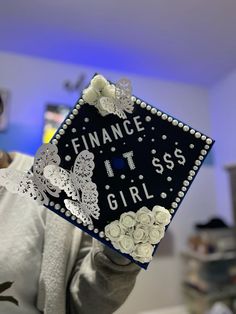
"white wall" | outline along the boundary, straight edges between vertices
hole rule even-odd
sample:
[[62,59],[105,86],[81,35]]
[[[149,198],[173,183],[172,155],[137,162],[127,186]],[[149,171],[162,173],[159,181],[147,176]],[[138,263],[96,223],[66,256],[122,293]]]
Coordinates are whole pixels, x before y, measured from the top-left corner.
[[[70,95],[62,89],[62,82],[66,79],[76,79],[81,72],[86,72],[88,80],[96,72],[100,72],[110,79],[115,81],[124,75],[132,80],[132,84],[134,88],[134,93],[152,104],[173,115],[197,129],[211,136],[208,102],[208,90],[201,88],[175,82],[164,81],[122,73],[109,72],[97,69],[60,63],[39,59],[20,56],[12,54],[0,53],[0,87],[8,88],[12,92],[10,124],[11,132],[4,135],[0,133],[0,145],[4,145],[14,149],[29,151],[29,145],[33,153],[40,144],[42,128],[44,107],[47,102],[65,103],[74,104],[77,95]],[[197,221],[204,221],[215,213],[216,203],[214,180],[214,168],[210,166],[203,166],[200,172],[185,199],[169,230],[174,240],[174,246],[173,255],[166,257],[160,256],[154,260],[147,272],[143,271],[139,277],[137,284],[131,296],[124,306],[119,310],[119,314],[136,314],[140,311],[178,304],[182,303],[180,284],[181,279],[179,257],[178,255],[192,229],[193,224]],[[15,130],[19,130],[25,137],[20,138]]]
[[236,68],[210,90],[210,104],[212,127],[212,136],[216,139],[215,152],[216,175],[217,197],[218,212],[222,216],[230,223],[233,221],[232,213],[232,206],[228,174],[224,169],[225,165],[236,163],[236,142],[235,138],[236,132]]

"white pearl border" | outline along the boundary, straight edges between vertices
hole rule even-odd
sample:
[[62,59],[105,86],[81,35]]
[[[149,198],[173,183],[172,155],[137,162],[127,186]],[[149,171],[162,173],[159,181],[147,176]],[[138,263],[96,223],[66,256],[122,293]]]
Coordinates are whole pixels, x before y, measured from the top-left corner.
[[[132,101],[138,105],[142,108],[147,110],[150,114],[156,115],[163,120],[165,120],[170,123],[174,126],[177,126],[182,129],[185,133],[189,132],[194,137],[205,141],[204,149],[201,150],[200,155],[196,161],[195,159],[195,164],[192,170],[190,170],[187,179],[183,181],[183,185],[177,195],[174,202],[173,201],[169,210],[172,215],[175,213],[178,208],[182,198],[183,198],[188,190],[187,186],[188,187],[195,176],[198,169],[205,157],[210,146],[213,142],[213,140],[205,135],[191,128],[186,124],[167,114],[150,105],[138,98],[132,95]],[[81,97],[67,117],[61,128],[57,132],[54,139],[53,139],[51,144],[58,145],[59,141],[64,134],[66,129],[72,124],[72,121],[79,112],[81,106],[85,104],[84,100]],[[48,204],[52,207],[57,211],[60,210],[61,213],[64,213],[65,216],[80,225],[82,224],[85,228],[86,226],[89,231],[92,231],[97,234],[100,238],[104,238],[108,241],[111,241],[105,237],[104,231],[100,231],[92,225],[87,225],[83,224],[81,220],[76,217],[69,211],[64,208],[61,208],[60,204],[56,204],[52,201]]]
[[181,128],[184,132],[188,132],[197,139],[200,139],[205,142],[205,144],[204,149],[202,149],[198,158],[195,162],[193,167],[192,170],[190,170],[186,180],[184,180],[181,189],[178,193],[178,197],[175,198],[175,201],[172,202],[170,210],[169,210],[171,214],[174,214],[178,208],[181,201],[180,197],[181,198],[183,198],[188,190],[188,185],[189,187],[190,183],[194,178],[199,167],[206,156],[211,144],[213,143],[213,140],[205,135],[193,129],[189,126],[167,114],[161,111],[156,108],[151,106],[145,102],[138,98],[135,97],[131,99],[139,105],[140,105],[141,108],[149,110],[152,114],[156,115],[163,120],[165,120],[170,123],[174,126]]

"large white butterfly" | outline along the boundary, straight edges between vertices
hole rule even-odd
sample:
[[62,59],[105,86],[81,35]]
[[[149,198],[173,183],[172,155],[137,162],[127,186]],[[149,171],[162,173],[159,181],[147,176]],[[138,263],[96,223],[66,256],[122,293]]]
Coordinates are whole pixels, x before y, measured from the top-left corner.
[[55,186],[56,186],[65,192],[67,196],[72,199],[65,199],[64,202],[66,207],[71,213],[82,221],[84,225],[93,224],[91,217],[98,219],[100,214],[100,210],[98,206],[98,193],[96,184],[92,182],[93,170],[95,166],[93,159],[94,159],[94,155],[90,152],[86,150],[79,153],[75,160],[73,168],[69,171],[61,167],[54,165],[49,165],[45,167],[44,172],[44,176]]
[[60,189],[54,186],[45,178],[43,174],[44,168],[48,165],[60,165],[60,158],[58,154],[57,146],[49,143],[41,146],[36,153],[32,169],[27,172],[23,172],[19,170],[10,168],[0,169],[0,186],[4,186],[9,191],[35,200],[44,205],[49,205],[49,199],[47,193],[55,197],[59,197]]
[[120,118],[124,119],[128,118],[125,112],[130,113],[132,113],[134,108],[134,104],[131,97],[132,97],[132,90],[131,83],[129,80],[125,79],[121,79],[116,83],[115,88],[115,97],[106,97],[102,96],[99,100],[101,108],[106,111],[110,113],[112,113],[119,116]]

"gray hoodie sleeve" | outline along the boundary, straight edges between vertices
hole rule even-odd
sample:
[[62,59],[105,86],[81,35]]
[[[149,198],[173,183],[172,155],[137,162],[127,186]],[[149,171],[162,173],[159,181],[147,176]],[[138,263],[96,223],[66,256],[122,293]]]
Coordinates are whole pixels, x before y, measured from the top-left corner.
[[140,270],[138,266],[114,251],[108,248],[99,242],[84,234],[76,263],[71,277],[69,289],[69,295],[68,314],[93,314],[97,313],[108,314],[114,313],[124,302],[132,290],[136,281],[136,277]]

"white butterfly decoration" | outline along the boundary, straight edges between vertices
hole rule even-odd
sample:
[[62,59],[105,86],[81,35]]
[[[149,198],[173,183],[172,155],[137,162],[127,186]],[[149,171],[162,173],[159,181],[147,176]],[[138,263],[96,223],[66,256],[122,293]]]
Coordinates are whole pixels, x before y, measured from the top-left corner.
[[116,115],[125,120],[127,117],[126,113],[132,113],[134,109],[134,103],[132,100],[132,89],[131,82],[127,79],[123,78],[118,81],[115,86],[107,81],[104,77],[100,75],[96,75],[92,80],[89,87],[83,91],[83,99],[91,105],[95,105],[99,111],[102,115],[106,115],[107,113],[111,113]]
[[0,169],[0,186],[6,187],[6,189],[12,193],[16,193],[20,195],[37,201],[43,205],[49,205],[49,198],[46,193],[47,193],[55,197],[59,197],[60,189],[54,186],[45,178],[43,174],[44,168],[48,165],[59,165],[61,160],[58,154],[57,146],[49,143],[41,146],[36,153],[32,169],[27,172],[23,172],[19,170],[10,168]]
[[72,199],[65,199],[64,202],[66,207],[71,213],[82,221],[86,225],[93,225],[92,217],[99,220],[100,210],[98,204],[98,193],[96,184],[92,182],[93,170],[95,166],[93,159],[94,159],[94,155],[90,152],[86,150],[82,150],[76,158],[73,168],[69,172],[63,168],[56,165],[49,165],[45,167],[44,171],[44,175],[52,184],[65,192],[67,196]]

